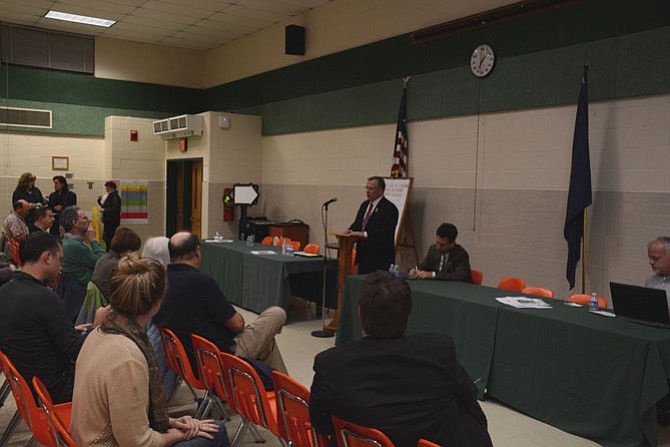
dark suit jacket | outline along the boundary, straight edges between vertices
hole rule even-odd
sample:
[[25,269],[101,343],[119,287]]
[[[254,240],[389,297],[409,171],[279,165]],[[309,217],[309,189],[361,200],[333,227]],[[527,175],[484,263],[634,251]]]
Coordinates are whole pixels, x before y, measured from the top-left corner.
[[[383,196],[369,218],[365,231],[367,231],[368,237],[357,242],[357,252],[356,256],[360,274],[364,274],[379,270],[388,270],[389,266],[395,263],[395,231],[398,220],[398,211],[395,205]],[[348,229],[354,231],[362,231],[362,224],[370,202],[366,200],[361,204],[355,220]]]
[[432,245],[429,249],[428,253],[423,261],[419,266],[419,270],[436,272],[435,279],[450,281],[459,281],[468,283],[472,283],[471,271],[468,253],[459,245],[455,245],[453,249],[449,252],[449,256],[446,262],[442,266],[439,270],[441,254],[437,250],[436,246]]
[[424,438],[447,447],[487,447],[492,445],[488,434],[486,418],[476,399],[477,389],[462,366],[457,362],[453,341],[448,336],[440,334],[420,334],[412,336],[388,339],[365,337],[356,342],[330,349],[317,355],[314,365],[315,377],[311,388],[310,413],[312,423],[319,432],[333,436],[331,414],[351,422],[381,430],[393,441],[396,447],[416,447],[419,438]]

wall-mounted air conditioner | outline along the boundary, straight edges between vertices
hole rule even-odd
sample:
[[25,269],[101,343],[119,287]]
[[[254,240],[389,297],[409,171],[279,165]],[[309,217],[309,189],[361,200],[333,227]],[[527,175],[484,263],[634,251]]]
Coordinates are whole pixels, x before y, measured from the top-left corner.
[[186,114],[152,122],[153,124],[153,133],[156,135],[160,135],[162,139],[174,139],[195,136],[201,136],[203,131],[203,116]]

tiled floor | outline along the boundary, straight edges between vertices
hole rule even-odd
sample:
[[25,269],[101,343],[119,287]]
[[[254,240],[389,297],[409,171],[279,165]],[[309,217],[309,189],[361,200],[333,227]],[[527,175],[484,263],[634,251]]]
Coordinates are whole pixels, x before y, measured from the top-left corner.
[[[586,447],[599,445],[591,441],[577,437],[523,415],[496,402],[488,401],[480,403],[488,418],[490,434],[496,447]],[[290,374],[299,381],[309,387],[312,379],[312,361],[317,353],[334,345],[334,338],[317,338],[310,336],[311,332],[321,328],[321,319],[316,319],[312,313],[307,310],[304,302],[296,300],[289,312],[289,322],[277,339]],[[15,410],[14,400],[10,397],[0,411],[0,433],[5,428]],[[17,431],[8,446],[24,446],[31,435],[22,421]],[[659,428],[659,446],[670,447],[670,429]],[[279,443],[269,432],[261,431],[266,440],[265,447],[280,447]],[[233,416],[226,426],[231,437],[239,421],[239,417]],[[254,318],[253,313],[241,311],[247,321]],[[252,437],[247,433],[245,444],[254,445]],[[183,389],[180,398],[188,399],[189,393]]]

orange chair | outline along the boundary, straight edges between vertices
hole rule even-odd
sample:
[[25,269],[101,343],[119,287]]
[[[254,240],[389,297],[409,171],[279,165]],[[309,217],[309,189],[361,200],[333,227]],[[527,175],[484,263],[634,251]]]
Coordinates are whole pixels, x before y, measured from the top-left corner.
[[[181,342],[171,330],[158,327],[165,354],[166,365],[176,373],[179,379],[174,389],[173,395],[182,381],[186,383],[193,395],[196,401],[198,397],[194,390],[195,389],[206,391],[206,387],[201,380],[195,377],[187,355]],[[195,414],[198,415],[205,409],[203,407],[209,404],[208,399],[203,399],[198,407]],[[167,400],[169,402],[172,396],[169,396]]]
[[471,269],[471,273],[472,283],[476,285],[482,285],[483,277],[483,272],[480,271],[475,269]]
[[282,247],[284,238],[282,237],[275,236],[277,239],[275,244],[274,241],[274,237],[273,240],[273,245],[281,248]]
[[[28,384],[16,369],[7,356],[1,353],[2,359],[3,369],[5,376],[9,382],[17,407],[24,421],[31,431],[35,440],[41,444],[50,447],[58,447],[57,441],[54,436],[47,420],[47,416],[42,408],[38,407],[35,401],[31,390]],[[69,426],[71,418],[71,410],[72,404],[72,402],[55,405],[53,413],[65,424]]]
[[303,248],[303,252],[313,254],[319,254],[320,248],[318,244],[309,243],[311,244],[308,244]]
[[300,250],[301,245],[300,241],[290,241],[289,244],[293,246],[294,252],[296,252]]
[[272,245],[273,239],[273,237],[271,236],[268,236],[264,237],[261,243],[263,245]]
[[520,292],[526,287],[526,283],[523,279],[512,277],[506,277],[501,280],[496,288],[512,291]]
[[554,292],[551,290],[545,288],[539,287],[526,287],[521,290],[522,293],[527,294],[539,296],[549,298],[554,298]]
[[333,415],[332,418],[336,439],[338,447],[395,447],[392,441],[383,433],[376,429],[366,427],[342,420]]
[[22,266],[22,263],[19,256],[19,242],[14,239],[7,236],[6,240],[9,245],[10,250],[12,258],[14,262],[17,266]]
[[[21,415],[18,408],[14,413],[7,426],[0,437],[0,446],[4,446],[11,437],[15,430],[21,419]],[[0,390],[0,407],[4,404],[11,391],[10,382],[5,375],[5,380]],[[3,361],[4,355],[0,350],[0,371],[4,373],[4,365]]]
[[77,447],[76,443],[72,438],[64,422],[59,418],[55,409],[55,406],[47,389],[40,379],[35,376],[32,380],[33,387],[39,398],[40,404],[46,415],[48,422],[58,446],[73,447]]
[[[591,295],[585,294],[574,294],[567,300],[570,302],[576,303],[584,305],[588,305],[591,299]],[[607,308],[607,300],[603,297],[597,297],[598,305],[599,308]]]
[[275,393],[271,391],[266,391],[257,373],[249,363],[231,354],[220,352],[220,358],[226,370],[226,385],[228,389],[230,398],[228,402],[232,409],[241,416],[242,422],[236,431],[231,442],[231,447],[237,447],[247,429],[253,424],[266,428],[272,433],[279,438],[276,414]]
[[219,355],[220,351],[217,346],[208,340],[193,333],[191,337],[195,355],[198,365],[198,375],[206,390],[203,400],[207,399],[209,402],[205,405],[200,414],[196,414],[197,418],[201,419],[206,417],[209,413],[211,405],[216,406],[218,411],[229,421],[228,415],[221,401],[227,401],[228,397],[224,382],[225,370],[219,359]]
[[442,447],[440,445],[424,439],[419,439],[417,446],[418,447]]
[[329,447],[327,437],[318,433],[312,426],[310,420],[309,408],[310,392],[302,385],[287,375],[275,370],[272,374],[276,398],[279,437],[297,447]]

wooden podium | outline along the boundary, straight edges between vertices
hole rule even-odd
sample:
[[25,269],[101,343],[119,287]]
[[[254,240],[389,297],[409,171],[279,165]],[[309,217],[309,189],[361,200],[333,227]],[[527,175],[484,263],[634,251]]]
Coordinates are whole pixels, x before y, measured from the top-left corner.
[[339,260],[338,291],[337,308],[335,312],[333,320],[324,329],[328,331],[336,332],[339,321],[339,314],[341,307],[342,294],[347,276],[353,274],[352,255],[353,246],[360,237],[347,233],[330,232],[329,234],[337,237],[339,250]]

